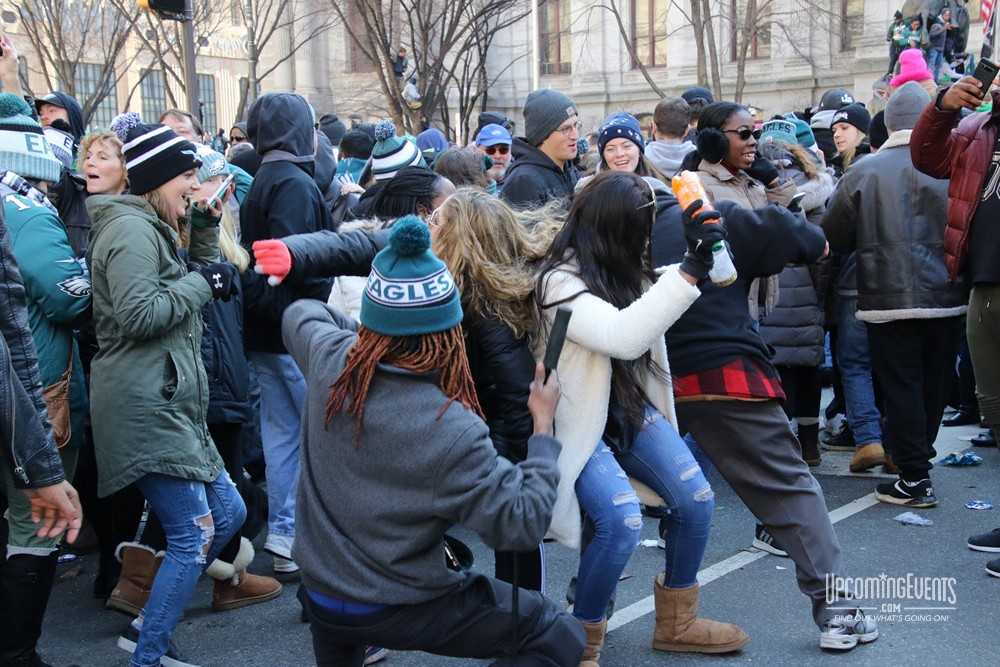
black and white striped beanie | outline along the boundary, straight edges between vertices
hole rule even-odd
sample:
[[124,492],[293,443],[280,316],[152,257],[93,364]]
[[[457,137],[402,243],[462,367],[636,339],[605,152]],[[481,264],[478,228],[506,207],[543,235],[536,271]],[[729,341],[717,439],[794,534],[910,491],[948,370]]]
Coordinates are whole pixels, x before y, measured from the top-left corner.
[[188,170],[200,168],[202,162],[194,144],[177,134],[167,126],[138,124],[128,129],[122,150],[126,160],[126,170],[130,184],[129,193],[139,195],[149,192]]

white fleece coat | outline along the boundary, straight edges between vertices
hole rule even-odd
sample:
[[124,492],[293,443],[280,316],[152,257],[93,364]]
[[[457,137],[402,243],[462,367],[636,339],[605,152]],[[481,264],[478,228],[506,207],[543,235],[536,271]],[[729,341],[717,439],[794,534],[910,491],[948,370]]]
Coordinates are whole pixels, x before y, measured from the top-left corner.
[[[575,482],[600,441],[606,425],[611,387],[611,358],[637,359],[650,349],[653,361],[670,376],[664,333],[700,295],[700,290],[680,276],[678,264],[656,270],[661,275],[640,298],[622,311],[591,293],[569,264],[548,273],[542,303],[566,305],[573,310],[557,370],[562,392],[555,419],[555,434],[563,446],[558,462],[560,477],[552,522],[548,536],[571,548],[579,548],[581,533],[580,508],[575,492]],[[648,373],[644,389],[651,404],[676,428],[672,384]],[[547,331],[551,326],[556,310],[555,306],[543,310]]]

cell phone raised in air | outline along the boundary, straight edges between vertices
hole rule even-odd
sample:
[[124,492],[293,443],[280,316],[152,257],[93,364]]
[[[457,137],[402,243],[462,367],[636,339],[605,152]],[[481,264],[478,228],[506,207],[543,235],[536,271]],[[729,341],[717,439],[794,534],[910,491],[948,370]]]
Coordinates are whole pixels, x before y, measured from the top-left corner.
[[981,58],[972,76],[981,82],[982,97],[986,95],[998,73],[998,66],[989,60]]
[[207,210],[207,207],[211,205],[216,199],[221,199],[228,187],[235,181],[235,174],[230,174],[222,183],[218,189],[207,199],[207,204],[202,204],[199,199],[198,208],[202,210]]

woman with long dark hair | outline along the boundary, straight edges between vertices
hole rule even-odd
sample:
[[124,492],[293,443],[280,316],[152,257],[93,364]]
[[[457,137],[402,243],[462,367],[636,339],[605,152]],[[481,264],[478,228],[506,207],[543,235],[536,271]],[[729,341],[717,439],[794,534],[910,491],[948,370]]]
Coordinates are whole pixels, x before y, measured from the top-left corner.
[[549,327],[559,305],[567,305],[573,312],[558,369],[566,392],[556,414],[556,430],[565,446],[559,460],[561,476],[550,535],[573,549],[581,543],[580,508],[592,519],[597,533],[581,554],[573,613],[588,631],[585,665],[597,664],[606,629],[605,610],[621,573],[637,545],[642,522],[637,496],[625,473],[661,497],[671,511],[666,533],[665,568],[653,581],[657,614],[653,647],[669,651],[724,652],[738,650],[749,640],[745,632],[732,625],[697,619],[697,574],[707,542],[714,505],[713,492],[690,451],[677,432],[670,375],[663,334],[699,296],[698,281],[704,280],[712,264],[710,246],[725,235],[719,224],[698,224],[718,216],[713,212],[697,213],[694,205],[685,212],[688,252],[683,263],[653,270],[648,250],[656,203],[651,185],[633,173],[601,172],[577,194],[564,224],[538,268],[535,295]]

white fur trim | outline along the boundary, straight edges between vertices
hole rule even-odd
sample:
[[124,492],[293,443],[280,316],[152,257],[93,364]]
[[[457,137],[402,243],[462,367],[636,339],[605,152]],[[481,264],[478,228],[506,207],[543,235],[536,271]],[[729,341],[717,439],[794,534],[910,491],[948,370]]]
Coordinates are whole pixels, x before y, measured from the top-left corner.
[[232,580],[233,585],[239,585],[239,574],[246,571],[247,567],[252,563],[255,554],[252,544],[247,538],[242,537],[239,550],[232,564],[216,558],[206,569],[205,572],[210,578],[220,581]]
[[912,129],[907,129],[905,130],[898,130],[891,133],[886,141],[878,150],[880,152],[886,149],[902,146],[909,146],[912,133]]
[[158,552],[149,546],[134,542],[122,542],[117,547],[115,551],[115,558],[121,563],[123,563],[122,551],[124,548],[131,547],[146,551],[155,557],[161,555],[165,555],[165,552]]
[[902,320],[921,319],[935,319],[951,317],[965,314],[968,309],[966,305],[949,308],[921,308],[890,310],[857,310],[856,315],[857,319],[866,322],[876,324]]

